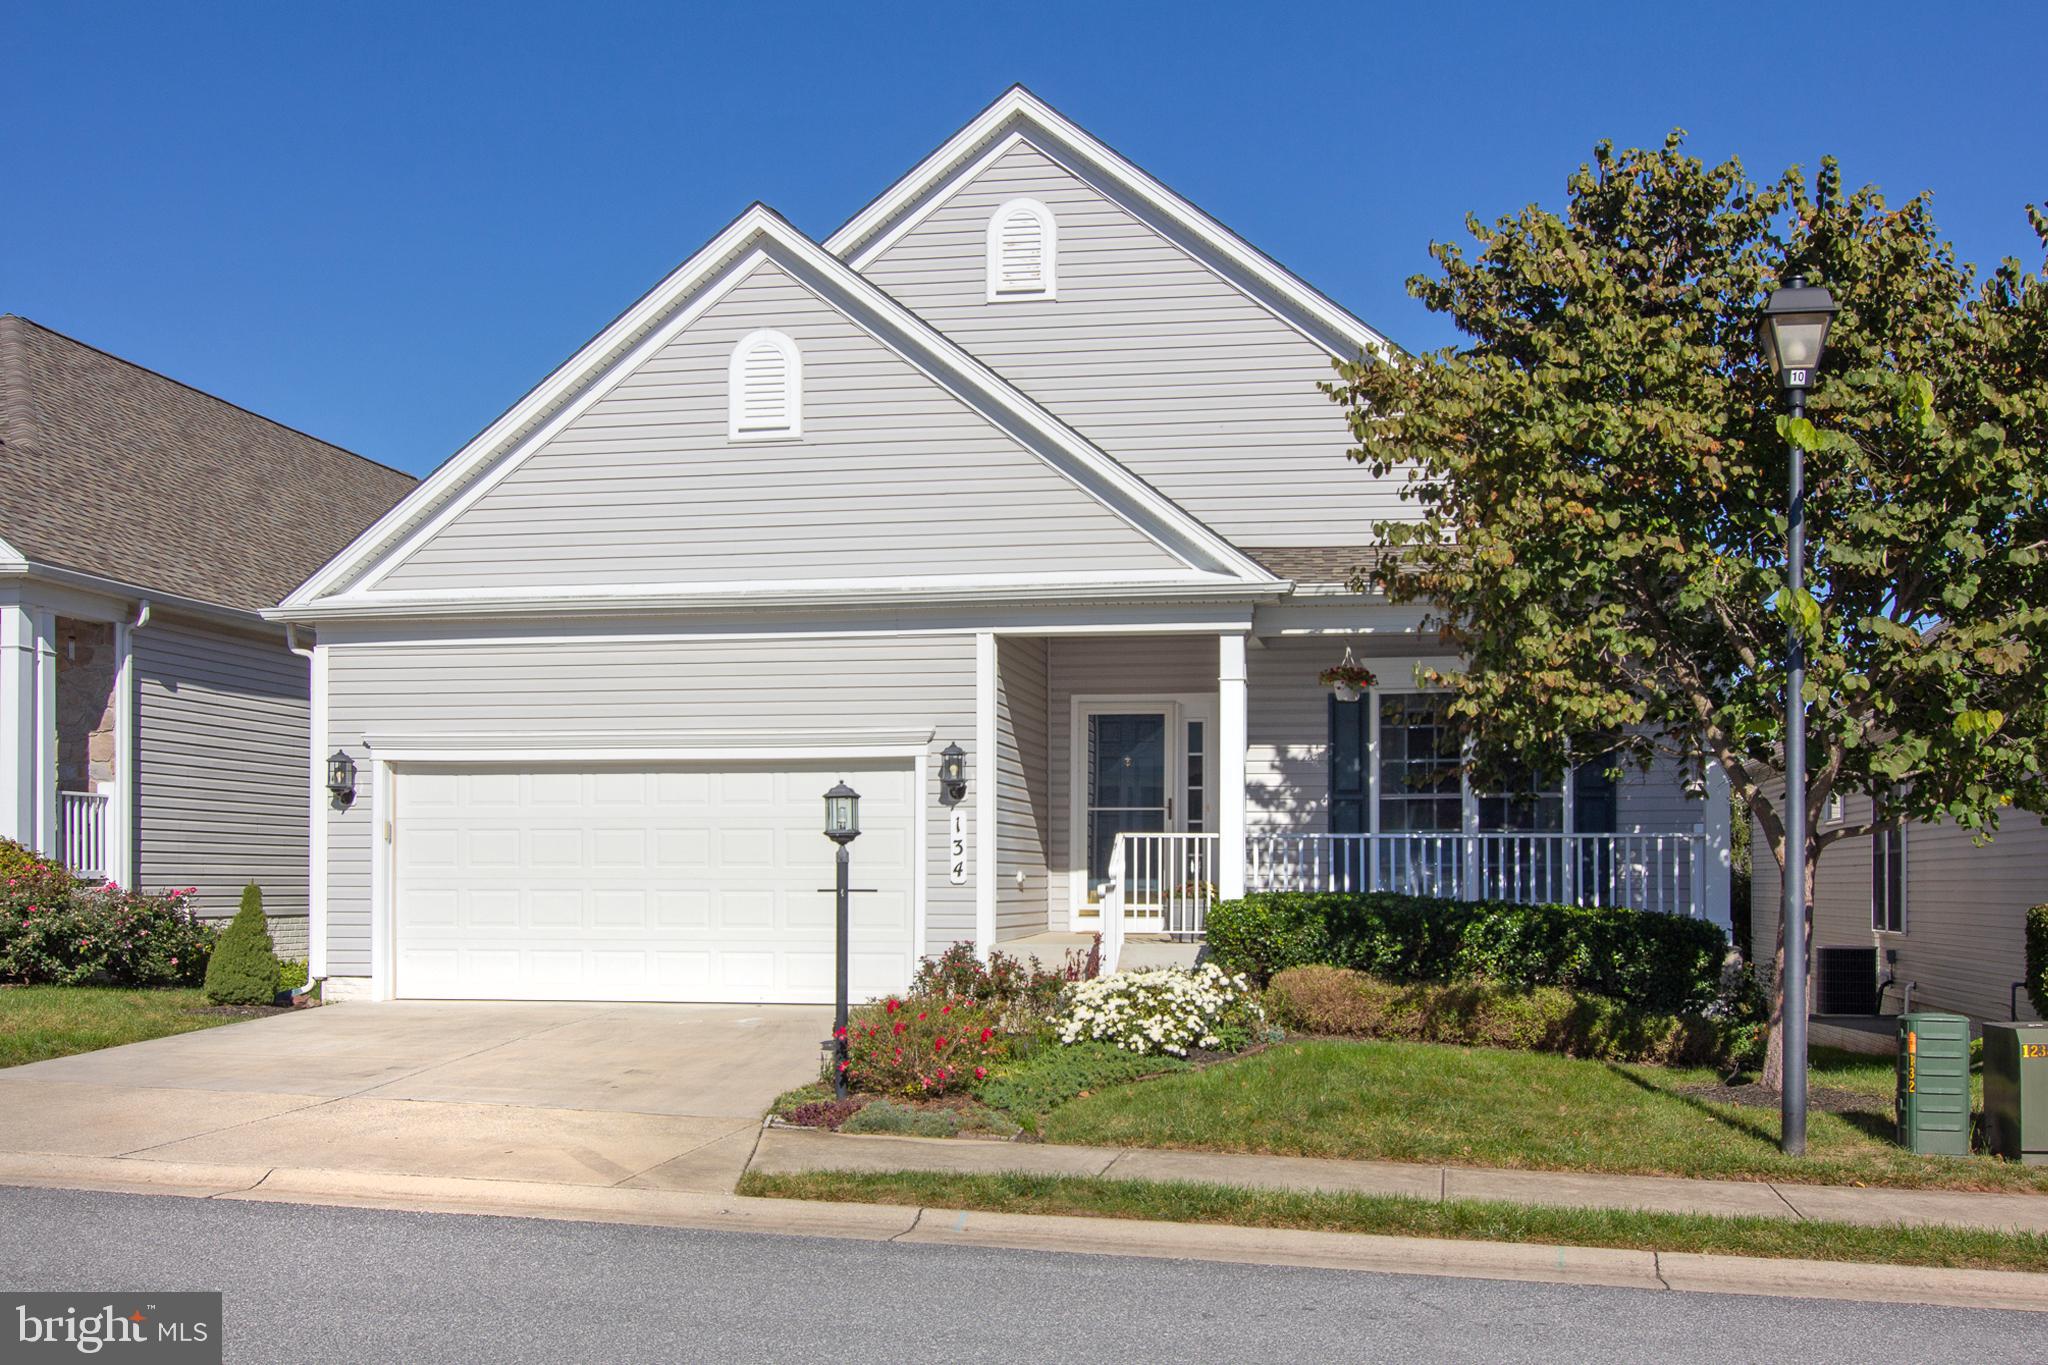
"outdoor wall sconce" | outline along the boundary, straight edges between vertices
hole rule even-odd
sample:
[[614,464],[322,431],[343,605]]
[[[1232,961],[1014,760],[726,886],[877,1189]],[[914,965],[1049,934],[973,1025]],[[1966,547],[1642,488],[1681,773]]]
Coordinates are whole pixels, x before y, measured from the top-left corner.
[[356,795],[357,767],[354,760],[343,750],[338,749],[327,759],[327,786],[337,807],[346,808],[352,805]]
[[941,751],[939,773],[942,791],[950,801],[957,802],[963,799],[967,790],[967,780],[965,770],[965,751],[956,743],[950,743]]

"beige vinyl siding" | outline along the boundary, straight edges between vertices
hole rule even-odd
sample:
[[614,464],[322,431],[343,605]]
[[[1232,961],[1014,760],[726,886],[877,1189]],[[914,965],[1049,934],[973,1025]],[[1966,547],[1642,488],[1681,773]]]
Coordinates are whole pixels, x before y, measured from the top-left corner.
[[997,643],[997,725],[999,749],[997,767],[999,867],[998,874],[997,929],[999,940],[1046,931],[1051,837],[1049,683],[1049,641],[1037,637],[1000,637]]
[[[1910,824],[1905,833],[1907,903],[1905,933],[1873,935],[1871,925],[1871,842],[1867,836],[1841,841],[1824,851],[1816,873],[1814,946],[1878,944],[1897,951],[1896,980],[1914,983],[1913,1007],[1952,1010],[1980,1020],[2002,1020],[2011,1014],[2011,983],[2021,978],[2024,965],[2024,911],[2048,899],[2048,829],[2037,815],[2009,811],[1989,845],[1977,846],[1969,832],[1953,825]],[[1760,959],[1775,952],[1781,894],[1777,869],[1758,832],[1755,855],[1753,952]],[[1853,824],[1867,818],[1867,798],[1845,797],[1844,817]],[[1903,1004],[1900,989],[1889,988],[1883,1006],[1894,1011]],[[2022,990],[2018,999],[2021,1018],[2035,1017]]]
[[592,747],[616,747],[622,736],[644,735],[709,747],[736,731],[799,731],[814,735],[854,729],[930,731],[926,858],[928,949],[974,937],[974,886],[951,886],[947,877],[947,822],[937,798],[936,753],[950,741],[960,742],[976,769],[974,635],[867,635],[828,638],[716,638],[334,647],[329,654],[330,743],[351,750],[364,765],[364,799],[330,818],[329,966],[335,976],[362,975],[370,971],[371,825],[366,735],[389,742],[413,735],[443,743],[468,735],[532,736],[538,746],[590,735]]
[[[973,573],[1165,570],[1183,567],[1172,556],[771,261],[764,261],[690,325],[406,559],[377,586],[390,590],[914,577]],[[728,364],[739,339],[762,327],[780,330],[795,342],[803,357],[801,438],[733,440],[728,436]]]
[[276,640],[160,615],[132,635],[136,673],[139,800],[137,882],[145,888],[196,887],[195,904],[203,916],[231,915],[250,880],[262,886],[266,912],[274,918],[306,915],[309,847],[309,675],[307,662]]
[[[1406,517],[1394,480],[1377,481],[1343,456],[1351,442],[1343,414],[1316,386],[1332,377],[1330,354],[1135,215],[1026,142],[1020,141],[863,267],[874,281],[1226,538],[1252,545],[1367,544],[1373,520]],[[986,230],[994,210],[1016,196],[1042,200],[1057,216],[1058,298],[989,301],[986,296]]]

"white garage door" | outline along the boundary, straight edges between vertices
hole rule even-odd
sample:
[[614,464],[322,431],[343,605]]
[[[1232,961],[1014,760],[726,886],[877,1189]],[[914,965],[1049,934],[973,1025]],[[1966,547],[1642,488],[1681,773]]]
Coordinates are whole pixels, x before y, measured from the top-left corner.
[[666,769],[402,770],[395,783],[394,993],[415,998],[829,1003],[834,993],[835,929],[833,844],[822,835],[823,791],[843,776],[860,791],[862,835],[854,845],[853,886],[873,890],[852,897],[851,987],[856,1000],[904,987],[913,965],[914,781],[910,765],[856,769],[781,765]]

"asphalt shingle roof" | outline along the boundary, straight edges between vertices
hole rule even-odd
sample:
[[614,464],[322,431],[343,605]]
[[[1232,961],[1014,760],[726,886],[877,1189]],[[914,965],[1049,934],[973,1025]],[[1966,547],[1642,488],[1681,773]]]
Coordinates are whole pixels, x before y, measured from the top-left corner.
[[414,487],[415,478],[267,419],[14,315],[0,316],[0,536],[31,560],[232,608],[255,609],[274,605]]
[[1313,546],[1309,547],[1243,547],[1245,553],[1274,575],[1303,585],[1345,585],[1355,573],[1372,568],[1390,551],[1384,547]]

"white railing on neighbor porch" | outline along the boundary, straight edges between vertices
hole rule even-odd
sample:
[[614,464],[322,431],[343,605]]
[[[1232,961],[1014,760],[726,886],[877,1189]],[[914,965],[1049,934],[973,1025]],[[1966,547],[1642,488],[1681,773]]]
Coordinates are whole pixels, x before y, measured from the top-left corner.
[[[1491,832],[1483,833],[1255,834],[1247,838],[1246,882],[1248,891],[1388,891],[1456,899],[1608,906],[1703,918],[1706,842],[1705,833],[1601,834]],[[1180,939],[1202,938],[1217,882],[1218,835],[1168,832],[1119,834],[1112,847],[1108,879],[1101,896],[1103,970],[1114,970],[1126,933],[1161,933]]]
[[58,825],[59,845],[62,861],[76,876],[92,878],[107,876],[108,867],[108,819],[109,797],[104,793],[61,791],[59,795]]

